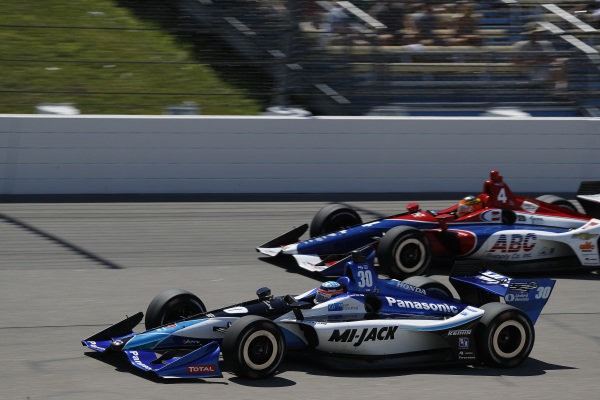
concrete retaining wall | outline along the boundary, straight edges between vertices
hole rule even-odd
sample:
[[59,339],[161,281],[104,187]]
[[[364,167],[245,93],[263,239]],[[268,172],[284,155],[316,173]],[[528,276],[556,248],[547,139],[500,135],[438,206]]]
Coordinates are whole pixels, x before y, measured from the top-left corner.
[[217,193],[321,193],[352,192],[470,192],[479,190],[490,169],[498,169],[515,192],[575,192],[581,180],[600,180],[600,119],[586,118],[561,119],[551,118],[519,119],[485,118],[380,118],[340,117],[306,118],[188,116],[78,116],[4,115],[0,118],[0,194]]

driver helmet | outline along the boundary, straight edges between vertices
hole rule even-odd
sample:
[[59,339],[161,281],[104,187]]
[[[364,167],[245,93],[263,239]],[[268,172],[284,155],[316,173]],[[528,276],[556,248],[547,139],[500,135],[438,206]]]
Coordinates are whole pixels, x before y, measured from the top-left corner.
[[462,217],[470,213],[483,208],[482,202],[480,198],[473,196],[468,196],[460,201],[456,213],[457,217]]
[[315,303],[318,304],[326,301],[345,292],[341,284],[335,281],[327,281],[322,284],[318,289],[315,299]]

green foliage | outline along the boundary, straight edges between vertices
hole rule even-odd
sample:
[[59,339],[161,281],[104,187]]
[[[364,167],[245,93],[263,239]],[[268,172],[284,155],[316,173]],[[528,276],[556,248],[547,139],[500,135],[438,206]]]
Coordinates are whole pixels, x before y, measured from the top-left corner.
[[166,106],[195,102],[203,114],[229,114],[250,115],[260,113],[262,105],[243,90],[220,79],[215,70],[196,58],[193,43],[178,39],[176,35],[168,33],[154,22],[140,19],[127,7],[119,6],[119,1],[103,0],[29,0],[25,1],[4,2],[0,14],[0,113],[33,113],[37,103],[72,103],[85,114],[162,114]]

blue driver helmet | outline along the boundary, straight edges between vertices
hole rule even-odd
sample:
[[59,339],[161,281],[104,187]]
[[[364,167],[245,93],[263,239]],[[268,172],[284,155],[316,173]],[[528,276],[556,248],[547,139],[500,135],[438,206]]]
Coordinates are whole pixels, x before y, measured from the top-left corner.
[[328,300],[334,297],[344,293],[344,290],[341,284],[335,281],[327,281],[322,284],[319,288],[316,295],[315,299],[315,303],[319,304]]

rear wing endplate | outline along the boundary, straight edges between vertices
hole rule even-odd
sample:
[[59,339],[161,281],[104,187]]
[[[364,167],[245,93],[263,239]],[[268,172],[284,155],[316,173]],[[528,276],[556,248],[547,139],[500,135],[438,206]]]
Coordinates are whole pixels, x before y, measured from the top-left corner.
[[451,277],[451,281],[453,285],[458,291],[462,301],[479,306],[489,301],[494,301],[494,295],[504,298],[505,303],[515,306],[525,312],[529,317],[533,323],[535,323],[552,292],[556,281],[548,278],[526,279],[517,279],[504,276],[489,270],[476,275],[465,277]]

